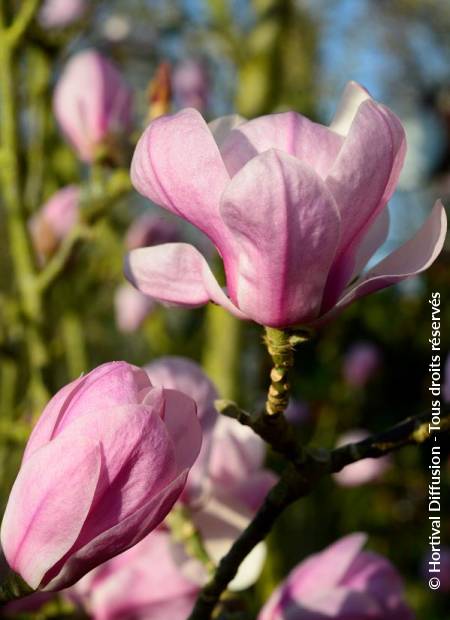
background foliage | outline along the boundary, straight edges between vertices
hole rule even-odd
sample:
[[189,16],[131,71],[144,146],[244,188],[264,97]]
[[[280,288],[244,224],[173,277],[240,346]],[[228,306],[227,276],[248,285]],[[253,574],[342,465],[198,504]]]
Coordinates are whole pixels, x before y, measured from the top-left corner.
[[[388,245],[396,245],[418,227],[436,197],[448,197],[450,186],[450,4],[422,0],[251,0],[122,1],[95,2],[81,26],[55,32],[34,25],[22,46],[15,76],[16,105],[20,107],[20,185],[27,219],[58,188],[81,179],[88,186],[88,203],[110,178],[111,169],[84,169],[59,134],[50,105],[54,84],[68,56],[80,49],[93,45],[115,60],[137,92],[136,137],[146,123],[148,107],[147,85],[163,60],[175,66],[186,57],[201,59],[207,67],[210,93],[207,114],[209,119],[236,110],[247,117],[290,108],[327,123],[345,82],[356,78],[402,117],[408,134],[409,153],[400,187],[391,205],[394,226]],[[123,359],[139,365],[165,354],[187,355],[203,363],[225,397],[236,399],[246,409],[263,402],[269,365],[258,326],[239,323],[216,307],[192,311],[157,307],[138,332],[123,334],[115,326],[114,291],[123,280],[124,233],[136,214],[155,208],[131,192],[108,202],[91,228],[89,238],[79,243],[61,275],[44,296],[40,321],[46,352],[37,378],[28,361],[26,321],[21,314],[5,222],[4,205],[0,203],[0,451],[1,499],[3,507],[43,390],[51,393],[84,371],[111,359]],[[375,431],[429,407],[428,380],[430,317],[428,299],[432,290],[442,292],[443,352],[448,350],[450,334],[450,256],[447,250],[425,276],[358,302],[298,353],[293,389],[296,398],[306,402],[310,414],[298,427],[299,434],[316,444],[332,448],[338,436],[353,426]],[[259,583],[249,595],[250,605],[256,610],[287,571],[303,557],[351,531],[362,530],[370,533],[370,546],[391,558],[406,579],[409,598],[421,619],[444,620],[449,607],[444,594],[429,591],[421,573],[429,535],[426,511],[429,451],[409,448],[394,456],[395,464],[377,484],[343,490],[332,480],[323,481],[315,493],[285,514],[270,537],[270,560]],[[382,367],[364,389],[351,388],[342,377],[342,360],[351,343],[368,339],[381,349]],[[444,524],[443,540],[450,540],[450,522]],[[277,470],[277,457],[269,455],[269,463]],[[442,515],[450,509],[448,494]]]

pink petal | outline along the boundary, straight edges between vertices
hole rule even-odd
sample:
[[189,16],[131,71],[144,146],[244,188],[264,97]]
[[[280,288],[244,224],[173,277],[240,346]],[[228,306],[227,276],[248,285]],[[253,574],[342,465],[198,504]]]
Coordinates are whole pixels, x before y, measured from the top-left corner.
[[82,435],[72,434],[59,437],[33,454],[27,461],[23,463],[11,492],[1,528],[1,541],[4,552],[10,566],[22,576],[32,588],[38,588],[46,572],[72,547],[80,532],[92,503],[100,473],[101,453],[99,443],[86,442]]
[[324,126],[315,123],[295,112],[285,112],[276,114],[267,115],[241,124],[228,135],[221,146],[221,152],[230,175],[234,176],[249,160],[271,149],[276,149],[300,159],[310,166],[322,177],[326,176],[338,153],[343,141],[342,137]]
[[[222,494],[218,497],[213,495],[201,510],[192,513],[193,521],[202,536],[207,552],[214,562],[218,563],[223,556],[228,552],[232,544],[247,526],[251,520],[253,515],[246,506],[231,496]],[[236,576],[229,585],[230,589],[235,590],[245,589],[254,584],[262,570],[266,555],[266,547],[264,543],[259,543],[242,563]]]
[[[359,592],[343,587],[335,587],[328,590],[324,593],[323,591],[312,597],[307,600],[299,599],[298,602],[302,620],[314,620],[318,617],[324,620],[330,618],[339,618],[339,620],[356,620],[360,618],[366,620],[371,618],[378,620],[386,617],[383,615],[383,610],[377,601],[371,596],[370,592]],[[293,613],[292,618],[296,617]]]
[[127,257],[125,267],[125,276],[142,292],[161,301],[192,308],[203,305],[211,300],[224,307],[239,318],[246,318],[224,293],[217,282],[204,258],[193,246],[183,243],[174,243],[133,250]]
[[236,485],[248,476],[256,472],[262,467],[265,455],[265,447],[263,441],[249,428],[241,425],[234,420],[219,416],[213,434],[209,470],[209,474],[213,479],[215,484],[228,487]]
[[202,430],[197,415],[195,402],[188,396],[177,390],[163,389],[165,403],[164,420],[165,426],[173,443],[177,466],[180,472],[193,465],[200,451],[202,440]]
[[326,180],[327,185],[336,199],[342,219],[341,238],[337,257],[330,274],[324,301],[325,311],[332,306],[349,280],[354,270],[354,257],[360,242],[379,213],[385,206],[394,190],[403,161],[405,150],[404,132],[400,122],[394,114],[371,100],[361,103],[342,148]]
[[[101,410],[91,415],[83,417],[71,426],[70,433],[78,433],[84,437],[86,441],[98,441],[101,445],[104,457],[102,469],[90,513],[86,519],[80,537],[76,542],[75,548],[80,548],[103,531],[109,529],[125,519],[145,505],[153,495],[160,493],[182,471],[178,466],[175,455],[174,446],[164,421],[146,405],[131,405],[110,410]],[[194,462],[195,456],[191,453],[192,457],[189,466]],[[196,433],[195,426],[192,432]]]
[[197,403],[197,413],[202,425],[203,432],[210,429],[216,422],[218,415],[214,407],[214,401],[219,397],[215,386],[202,369],[200,365],[192,360],[179,356],[165,356],[159,358],[144,367],[150,378],[152,385],[172,389],[178,390],[191,397]]
[[355,263],[352,278],[358,276],[362,271],[370,259],[374,254],[382,245],[386,241],[389,231],[390,219],[389,210],[386,206],[376,218],[357,248],[355,256]]
[[251,475],[247,479],[243,479],[240,484],[235,487],[234,494],[240,501],[253,511],[255,512],[259,509],[269,492],[278,480],[278,476],[268,469],[263,469]]
[[356,114],[361,103],[371,98],[369,93],[364,87],[353,81],[349,81],[346,86],[343,94],[339,103],[338,108],[330,125],[330,129],[343,136],[347,135]]
[[219,205],[220,197],[229,179],[225,166],[211,132],[199,112],[193,109],[186,109],[172,116],[163,116],[153,121],[145,131],[137,144],[131,167],[131,176],[133,184],[139,192],[157,204],[164,207],[187,220],[204,232],[219,246],[224,243],[225,231],[219,213]]
[[73,584],[90,569],[133,546],[158,526],[166,516],[180,495],[185,485],[188,471],[185,470],[159,493],[151,498],[147,504],[113,527],[103,532],[69,557],[58,575],[53,578],[46,586],[45,590],[58,590]]
[[246,119],[237,114],[232,115],[228,115],[220,117],[208,123],[208,126],[217,144],[220,148],[230,132],[237,127],[246,122]]
[[[157,530],[126,552],[114,558],[102,566],[103,571],[99,572],[98,578],[90,588],[89,609],[94,613],[96,620],[113,620],[132,616],[141,617],[161,618],[161,620],[185,620],[193,606],[194,601],[199,588],[197,584],[185,578],[172,557],[171,548],[172,541],[168,532]],[[180,614],[180,608],[184,608],[184,615]],[[74,587],[78,591],[78,584]]]
[[320,177],[308,166],[293,157],[278,151],[270,150],[249,161],[233,178],[223,195],[221,210],[224,221],[233,234],[235,245],[235,256],[227,272],[227,282],[231,296],[241,310],[258,323],[276,327],[309,321],[319,312],[328,271],[334,257],[339,237],[339,215],[333,198]]
[[317,596],[318,590],[325,592],[339,585],[365,543],[367,539],[367,535],[360,533],[355,533],[342,538],[319,553],[309,557],[290,573],[287,583],[291,596],[298,600],[309,601],[311,596]]
[[66,386],[55,395],[48,404],[41,415],[29,439],[25,452],[24,459],[59,433],[70,423],[82,415],[106,409],[140,402],[142,390],[150,388],[150,382],[146,373],[141,369],[124,362],[109,362],[101,365],[86,375]]
[[441,202],[437,201],[430,215],[415,236],[385,258],[359,280],[339,301],[335,308],[329,315],[347,306],[356,299],[384,288],[426,270],[435,260],[439,254],[444,244],[447,228],[447,219],[444,207]]

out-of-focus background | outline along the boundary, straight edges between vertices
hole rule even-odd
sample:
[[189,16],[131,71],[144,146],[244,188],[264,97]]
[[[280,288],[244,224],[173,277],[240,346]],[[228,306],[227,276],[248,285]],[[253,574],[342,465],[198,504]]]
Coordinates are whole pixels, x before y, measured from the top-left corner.
[[[391,202],[392,229],[384,251],[397,246],[418,228],[438,196],[448,200],[450,192],[450,3],[425,0],[185,0],[91,2],[83,18],[62,29],[42,22],[31,29],[17,79],[21,109],[20,127],[26,147],[21,154],[25,172],[22,180],[29,217],[55,190],[89,176],[60,134],[50,104],[55,83],[66,61],[79,50],[93,46],[115,61],[136,94],[134,142],[148,120],[150,82],[162,89],[155,76],[166,70],[172,86],[172,110],[193,104],[209,119],[236,111],[247,117],[291,108],[323,123],[329,122],[347,80],[356,80],[399,115],[406,129],[409,149],[398,190]],[[253,409],[263,403],[269,367],[259,326],[239,323],[216,307],[191,311],[155,306],[145,312],[139,327],[121,317],[117,289],[123,284],[122,265],[129,225],[140,215],[151,213],[176,226],[176,234],[211,249],[194,230],[132,193],[115,203],[96,227],[94,239],[79,247],[45,300],[44,329],[50,355],[44,377],[50,392],[101,362],[119,358],[142,366],[162,354],[185,355],[203,363],[224,397],[236,399],[244,408]],[[296,406],[290,411],[301,438],[331,448],[343,433],[356,428],[374,432],[430,407],[429,376],[431,315],[428,300],[432,291],[440,291],[443,329],[442,365],[450,344],[450,256],[447,248],[426,275],[359,301],[298,352],[293,384]],[[286,513],[269,538],[270,554],[262,577],[247,598],[256,610],[283,576],[303,557],[351,531],[368,531],[371,548],[387,555],[405,577],[408,597],[421,620],[445,620],[448,616],[448,593],[429,591],[422,569],[428,550],[427,488],[429,481],[429,449],[407,448],[393,457],[379,477],[366,485],[332,479],[324,481],[314,493]],[[13,279],[3,208],[0,203],[0,449],[1,501],[3,507],[32,421],[27,399],[28,380]],[[442,516],[449,515],[448,481],[450,468],[447,454],[444,460]],[[450,545],[450,521],[443,521],[442,540]],[[276,471],[281,465],[273,454],[268,462]]]

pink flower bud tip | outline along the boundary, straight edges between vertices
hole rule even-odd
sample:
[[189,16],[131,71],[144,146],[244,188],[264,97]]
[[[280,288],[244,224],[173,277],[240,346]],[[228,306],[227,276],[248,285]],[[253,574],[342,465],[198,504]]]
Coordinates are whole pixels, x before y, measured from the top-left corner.
[[58,191],[42,206],[38,212],[34,214],[30,221],[30,231],[34,246],[39,256],[43,259],[48,258],[57,248],[61,242],[69,233],[77,223],[79,218],[79,207],[80,191],[77,186],[71,185]]
[[63,132],[82,160],[89,163],[94,161],[100,149],[113,148],[116,140],[124,136],[132,127],[132,94],[116,67],[106,58],[95,50],[87,50],[78,53],[70,59],[59,79],[55,89],[53,105],[56,118]]
[[38,17],[40,24],[45,28],[63,28],[82,18],[87,9],[87,0],[45,0],[39,12]]
[[183,490],[189,470],[195,462],[201,446],[201,431],[193,400],[178,391],[153,388],[145,371],[124,362],[114,362],[102,365],[64,387],[50,401],[41,415],[28,441],[20,469],[11,492],[1,526],[1,544],[8,563],[32,588],[55,590],[71,585],[96,566],[131,547],[142,539],[163,520]]
[[118,287],[115,293],[114,299],[116,323],[119,330],[124,333],[131,333],[139,329],[143,322],[152,312],[157,304],[153,299],[143,294],[127,283]]
[[203,62],[191,58],[183,61],[178,64],[173,72],[172,83],[175,99],[179,107],[192,107],[203,113],[207,106],[209,91],[209,82],[206,68]]

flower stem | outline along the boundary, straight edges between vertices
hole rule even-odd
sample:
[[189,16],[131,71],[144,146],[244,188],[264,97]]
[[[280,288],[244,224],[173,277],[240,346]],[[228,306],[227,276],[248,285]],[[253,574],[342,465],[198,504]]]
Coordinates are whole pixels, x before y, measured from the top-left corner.
[[295,333],[289,331],[266,327],[265,340],[266,345],[273,362],[273,367],[270,374],[271,383],[268,392],[266,404],[266,413],[270,416],[278,416],[284,413],[289,403],[289,393],[290,389],[289,378],[289,373],[294,364],[294,349],[296,344],[307,340],[307,335]]
[[[0,111],[1,164],[0,169],[0,177],[9,238],[9,247],[19,294],[19,300],[25,325],[25,335],[30,367],[30,391],[33,407],[40,408],[48,396],[42,377],[42,371],[47,359],[45,344],[41,331],[42,309],[40,293],[35,285],[36,274],[20,189],[20,180],[18,159],[17,122],[15,107],[15,80],[14,71],[15,67],[13,47],[17,42],[17,38],[22,31],[23,25],[29,21],[29,8],[25,13],[21,12],[20,29],[15,29],[15,22],[9,29],[5,28],[3,14],[0,7],[0,86],[1,90]],[[35,3],[25,3],[33,8]],[[13,36],[8,35],[12,32]]]

